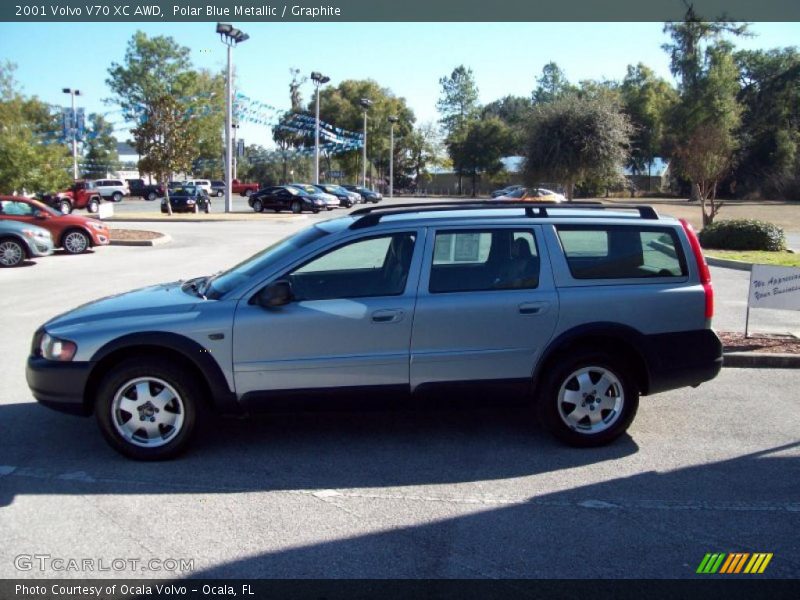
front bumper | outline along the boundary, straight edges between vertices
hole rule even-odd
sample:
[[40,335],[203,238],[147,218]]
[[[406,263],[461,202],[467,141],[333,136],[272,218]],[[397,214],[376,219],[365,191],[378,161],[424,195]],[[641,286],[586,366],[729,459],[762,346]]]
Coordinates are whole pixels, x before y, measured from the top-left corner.
[[48,360],[40,357],[29,356],[26,368],[26,379],[35,399],[40,403],[52,409],[67,413],[85,416],[91,414],[91,407],[84,400],[84,394],[86,386],[93,364],[89,362],[60,362]]
[[25,241],[27,245],[29,253],[32,257],[43,257],[52,254],[54,250],[52,239],[40,238],[27,238]]

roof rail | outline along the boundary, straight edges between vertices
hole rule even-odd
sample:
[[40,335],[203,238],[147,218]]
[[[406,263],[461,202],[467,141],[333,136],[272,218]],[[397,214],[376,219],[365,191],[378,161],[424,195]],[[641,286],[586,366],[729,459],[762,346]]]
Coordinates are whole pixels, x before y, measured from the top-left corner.
[[525,216],[531,218],[542,218],[550,216],[548,210],[578,209],[601,210],[614,210],[618,209],[638,211],[639,218],[651,220],[658,220],[658,215],[653,207],[645,205],[621,204],[606,204],[596,201],[557,203],[547,202],[471,200],[469,201],[439,201],[424,203],[389,204],[381,206],[366,207],[352,211],[350,215],[359,218],[348,228],[356,229],[374,226],[385,216],[423,212],[440,212],[458,210],[513,209],[525,208]]

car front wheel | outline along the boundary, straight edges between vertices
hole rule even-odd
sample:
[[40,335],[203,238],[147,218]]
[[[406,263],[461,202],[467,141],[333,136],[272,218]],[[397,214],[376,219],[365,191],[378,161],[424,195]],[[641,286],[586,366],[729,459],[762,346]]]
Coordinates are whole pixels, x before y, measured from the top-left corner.
[[77,230],[71,230],[67,232],[62,241],[62,245],[65,251],[70,254],[80,254],[86,252],[90,246],[90,241],[88,236],[85,232]]
[[292,213],[296,214],[300,214],[302,211],[302,205],[300,201],[293,201],[291,205],[291,209]]
[[59,209],[62,214],[70,214],[72,211],[72,204],[67,200],[61,200],[59,203]]
[[198,419],[198,410],[202,395],[193,376],[178,366],[167,361],[136,359],[120,363],[104,378],[98,390],[95,411],[98,424],[106,440],[115,450],[128,457],[138,460],[161,460],[171,458],[181,453],[188,447]]
[[16,240],[11,238],[8,238],[0,240],[0,267],[14,267],[19,265],[25,260],[26,254],[22,244]]
[[622,435],[630,425],[638,409],[639,391],[629,370],[613,357],[605,353],[586,351],[562,362],[545,376],[537,404],[539,418],[552,434],[569,445],[581,447],[591,447],[605,445]]
[[255,212],[263,212],[263,205],[262,201],[258,199],[254,199],[252,202],[252,207]]
[[157,196],[157,195],[154,191],[150,191],[147,195],[146,199],[149,201],[153,201],[156,200]]
[[112,197],[113,201],[116,203],[118,203],[122,201],[123,197],[122,193],[118,192],[115,192]]

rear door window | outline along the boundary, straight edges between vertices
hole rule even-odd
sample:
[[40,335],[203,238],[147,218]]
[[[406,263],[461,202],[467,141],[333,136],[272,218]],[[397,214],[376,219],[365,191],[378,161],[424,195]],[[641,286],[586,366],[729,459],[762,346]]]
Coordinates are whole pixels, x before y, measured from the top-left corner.
[[571,225],[557,225],[556,230],[572,276],[577,279],[605,279],[671,277],[685,277],[687,273],[686,261],[676,233],[672,228],[620,226]]
[[529,289],[538,287],[540,262],[534,234],[531,230],[490,229],[478,230],[440,231],[436,234],[430,273],[429,292],[437,293],[515,289]]

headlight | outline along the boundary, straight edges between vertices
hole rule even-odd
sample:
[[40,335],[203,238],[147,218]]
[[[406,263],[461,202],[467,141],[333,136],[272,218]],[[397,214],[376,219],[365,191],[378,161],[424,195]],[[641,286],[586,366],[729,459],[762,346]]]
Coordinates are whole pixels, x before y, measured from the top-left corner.
[[39,354],[47,360],[62,361],[68,362],[72,360],[76,353],[77,349],[77,345],[73,342],[57,338],[45,333],[42,337],[39,347]]
[[104,224],[95,222],[90,220],[89,225],[94,229],[103,231],[106,228]]
[[23,229],[23,234],[28,237],[44,239],[50,239],[51,237],[50,233],[45,230],[33,229],[29,229],[25,228],[27,229]]
[[187,202],[188,205],[192,205],[195,204],[195,200],[191,199],[188,199]]
[[324,204],[325,202],[323,200],[319,199],[315,199],[312,201],[316,204]]

